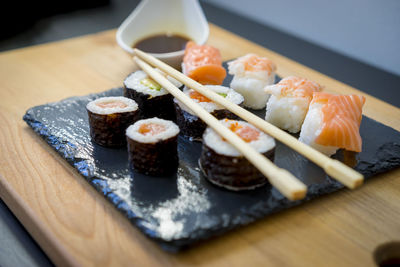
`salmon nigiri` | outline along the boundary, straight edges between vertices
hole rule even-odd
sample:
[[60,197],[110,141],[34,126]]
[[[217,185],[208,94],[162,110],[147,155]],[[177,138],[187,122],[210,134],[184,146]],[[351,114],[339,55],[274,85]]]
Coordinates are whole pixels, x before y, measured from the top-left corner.
[[290,76],[283,79],[277,84],[265,87],[265,92],[272,94],[267,103],[265,120],[284,130],[294,133],[299,132],[304,120],[314,93],[322,90],[322,86],[317,83],[307,79],[293,76]]
[[301,131],[299,140],[317,149],[326,154],[331,155],[335,153],[337,149],[342,148],[350,151],[361,152],[362,148],[362,140],[359,131],[362,118],[362,108],[365,102],[365,97],[358,95],[335,95],[327,93],[315,92],[303,125]]
[[265,86],[273,84],[275,80],[276,65],[270,60],[268,58],[259,56],[255,54],[248,54],[233,60],[235,61],[228,62],[228,66],[229,74],[234,75],[230,87],[245,97],[244,106],[253,109],[261,109],[265,107],[269,97],[269,94],[264,91]]
[[222,66],[222,58],[218,49],[208,45],[198,45],[191,41],[187,43],[183,60],[182,69],[184,74],[197,81],[202,84],[217,85],[221,85],[226,76],[226,70]]

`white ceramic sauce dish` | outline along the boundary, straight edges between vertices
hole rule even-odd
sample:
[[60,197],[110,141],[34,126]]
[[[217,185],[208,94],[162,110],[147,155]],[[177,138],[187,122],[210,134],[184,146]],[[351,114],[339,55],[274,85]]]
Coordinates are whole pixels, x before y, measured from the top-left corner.
[[[150,36],[160,34],[175,34],[185,36],[192,40],[198,44],[203,44],[207,41],[209,34],[209,29],[207,21],[199,4],[198,0],[142,0],[136,8],[125,20],[120,26],[116,34],[117,43],[126,51],[132,54],[133,50],[132,46],[138,41]],[[150,53],[155,57],[176,68],[180,68],[184,53],[184,49],[179,51],[164,53]]]

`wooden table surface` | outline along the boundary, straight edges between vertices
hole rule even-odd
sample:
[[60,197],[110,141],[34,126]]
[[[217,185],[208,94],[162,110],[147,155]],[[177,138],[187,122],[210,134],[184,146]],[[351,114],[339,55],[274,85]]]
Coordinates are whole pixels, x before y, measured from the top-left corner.
[[[98,92],[122,85],[123,79],[135,69],[130,56],[117,46],[115,39],[115,30],[82,37],[0,53],[0,196],[56,265],[112,266],[122,265],[155,266],[203,265],[212,266],[252,266],[257,265],[300,266],[374,266],[372,253],[379,244],[400,238],[400,168],[376,177],[356,191],[345,190],[326,196],[202,243],[182,253],[170,254],[163,251],[133,226],[99,194],[70,166],[22,121],[22,117],[28,108],[48,102],[55,102],[67,97]],[[215,26],[210,24],[210,37],[208,43],[220,49],[224,60],[252,52],[269,57],[277,64],[279,76],[297,75],[309,78],[325,86],[327,91],[341,93],[364,93]],[[364,114],[400,131],[400,109],[364,94],[367,98]]]

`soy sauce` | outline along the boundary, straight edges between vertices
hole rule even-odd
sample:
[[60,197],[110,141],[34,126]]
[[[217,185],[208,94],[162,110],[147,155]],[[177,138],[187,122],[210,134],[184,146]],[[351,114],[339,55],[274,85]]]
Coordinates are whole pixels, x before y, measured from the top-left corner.
[[385,260],[380,263],[379,262],[379,267],[399,267],[400,265],[400,258],[395,258],[391,259]]
[[145,52],[154,53],[167,53],[172,52],[179,51],[185,48],[186,44],[190,39],[184,36],[173,34],[159,34],[150,36],[140,40],[133,45],[133,48],[137,48]]

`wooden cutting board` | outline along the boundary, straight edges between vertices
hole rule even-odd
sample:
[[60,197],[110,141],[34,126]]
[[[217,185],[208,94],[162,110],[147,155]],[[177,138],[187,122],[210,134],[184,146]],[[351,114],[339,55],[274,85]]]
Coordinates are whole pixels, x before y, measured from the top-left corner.
[[[385,242],[400,239],[400,168],[376,177],[356,191],[344,190],[267,218],[251,225],[205,242],[179,254],[169,254],[163,251],[126,220],[71,167],[34,133],[21,119],[27,108],[49,102],[55,102],[67,97],[98,92],[122,85],[123,79],[136,68],[128,54],[118,47],[115,41],[115,30],[67,40],[0,53],[0,196],[56,265],[77,266],[148,266],[179,266],[183,265],[232,266],[277,265],[282,266],[374,266],[372,254],[376,246]],[[210,38],[208,43],[220,49],[224,61],[251,52],[266,56],[277,63],[279,76],[296,75],[306,77],[324,85],[329,92],[362,94],[367,98],[364,114],[400,131],[400,109],[375,98],[213,25],[210,25]]]

